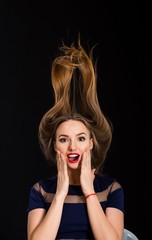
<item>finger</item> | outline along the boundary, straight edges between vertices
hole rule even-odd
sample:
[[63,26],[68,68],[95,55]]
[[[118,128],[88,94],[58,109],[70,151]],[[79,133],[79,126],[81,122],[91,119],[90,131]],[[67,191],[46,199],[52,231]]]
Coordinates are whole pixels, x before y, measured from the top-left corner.
[[56,160],[58,160],[60,156],[60,151],[58,150],[56,150]]
[[58,172],[60,169],[61,171],[63,167],[63,163],[61,153],[58,149],[57,151],[56,158],[57,162]]
[[88,165],[89,167],[91,164],[91,157],[90,150],[88,149],[84,152],[83,156],[83,160],[84,164]]
[[61,170],[63,172],[67,172],[67,165],[66,156],[60,152],[58,154],[58,170]]
[[95,170],[97,169],[94,169],[96,168],[92,169],[92,174],[94,175],[95,174]]

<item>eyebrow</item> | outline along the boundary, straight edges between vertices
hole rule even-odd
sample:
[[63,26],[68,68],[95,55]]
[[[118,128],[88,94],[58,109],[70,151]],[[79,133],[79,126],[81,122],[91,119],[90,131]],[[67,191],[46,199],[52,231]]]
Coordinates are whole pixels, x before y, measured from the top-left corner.
[[[83,135],[83,134],[86,135],[86,133],[85,132],[81,132],[81,133],[76,134],[76,136]],[[69,137],[69,136],[65,134],[61,134],[61,135],[58,136],[60,137]]]

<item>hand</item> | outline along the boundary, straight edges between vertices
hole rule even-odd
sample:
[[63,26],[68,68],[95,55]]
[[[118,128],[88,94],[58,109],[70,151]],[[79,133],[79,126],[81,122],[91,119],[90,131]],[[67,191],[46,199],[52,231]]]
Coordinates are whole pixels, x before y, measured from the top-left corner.
[[94,192],[94,185],[93,187],[94,175],[95,169],[91,169],[91,154],[89,149],[84,152],[84,153],[82,157],[81,168],[80,181],[83,193],[85,194],[83,195],[87,195],[93,192]]
[[58,171],[57,188],[56,195],[63,195],[61,196],[66,197],[67,193],[68,193],[69,183],[69,178],[67,168],[67,163],[65,158],[64,160],[64,156],[57,150],[57,167]]

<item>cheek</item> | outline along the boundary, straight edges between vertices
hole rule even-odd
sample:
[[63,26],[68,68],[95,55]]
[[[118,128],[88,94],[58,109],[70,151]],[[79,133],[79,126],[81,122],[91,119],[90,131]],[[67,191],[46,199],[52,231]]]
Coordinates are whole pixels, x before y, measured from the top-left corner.
[[89,149],[91,149],[91,145],[89,141],[89,144],[88,142],[82,145],[80,145],[80,148],[82,152],[84,152],[88,150]]
[[67,149],[67,145],[65,144],[56,143],[56,149],[60,151],[62,153],[66,153]]

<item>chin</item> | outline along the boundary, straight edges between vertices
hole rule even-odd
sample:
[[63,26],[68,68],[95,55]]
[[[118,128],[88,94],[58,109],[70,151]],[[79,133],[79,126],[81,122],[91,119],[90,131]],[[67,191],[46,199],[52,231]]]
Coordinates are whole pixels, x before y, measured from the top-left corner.
[[71,169],[80,169],[81,165],[80,166],[80,161],[76,163],[68,163],[68,167]]

